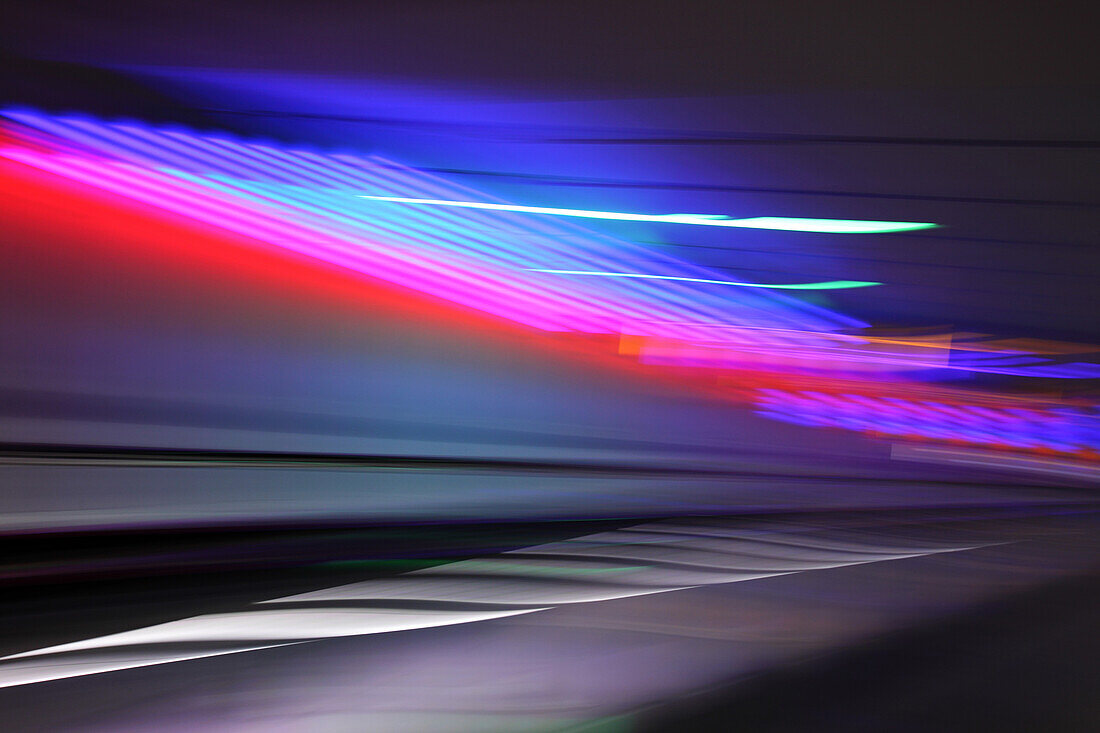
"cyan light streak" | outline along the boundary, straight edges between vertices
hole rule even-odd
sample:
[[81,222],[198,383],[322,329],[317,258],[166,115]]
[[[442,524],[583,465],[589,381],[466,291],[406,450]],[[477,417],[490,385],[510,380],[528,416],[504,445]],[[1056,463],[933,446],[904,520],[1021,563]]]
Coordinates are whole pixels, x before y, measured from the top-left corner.
[[732,281],[684,277],[650,274],[563,270],[528,268],[530,271],[554,274],[648,279],[667,280],[723,285],[752,288],[806,290],[824,290],[847,289],[881,285],[882,283],[867,281],[856,281],[846,280],[796,284],[771,284],[745,283]]
[[[1039,359],[1024,352],[999,350],[989,355],[952,355],[947,364],[902,352],[837,346],[866,340],[836,332],[868,325],[774,291],[868,287],[880,283],[844,280],[786,284],[744,283],[633,242],[583,228],[568,217],[841,233],[923,230],[932,224],[762,217],[736,220],[716,215],[651,215],[484,203],[484,193],[379,157],[312,152],[135,123],[106,122],[87,117],[7,111],[3,115],[46,134],[31,133],[30,144],[3,147],[1,156],[128,198],[152,211],[169,212],[248,239],[250,245],[291,251],[530,328],[559,332],[615,334],[645,339],[638,353],[642,361],[706,366],[818,373],[879,364],[887,371],[935,370],[1070,379],[1095,378],[1100,364]],[[759,391],[758,414],[798,424],[1069,452],[1100,443],[1096,410],[1014,410],[877,397]],[[409,206],[366,205],[363,199],[400,204]],[[555,216],[513,216],[509,213],[551,214]]]
[[866,325],[851,318],[765,290],[746,288],[737,293],[692,287],[689,281],[658,281],[634,278],[550,279],[525,270],[533,268],[617,272],[639,271],[655,266],[677,278],[716,279],[711,271],[630,242],[541,217],[518,219],[493,212],[454,207],[364,207],[359,193],[378,190],[397,197],[438,200],[480,199],[485,194],[381,158],[312,152],[135,123],[106,122],[83,116],[54,116],[28,111],[7,111],[4,115],[83,147],[77,155],[42,155],[7,150],[4,154],[163,209],[168,209],[282,247],[542,330],[617,333],[694,341],[716,339],[729,343],[810,344],[820,342],[823,332]]
[[366,199],[395,203],[454,207],[611,220],[689,224],[693,225],[841,234],[904,232],[932,228],[939,225],[929,223],[783,217],[760,217],[732,219],[722,215],[696,214],[661,214],[657,215],[492,203],[484,202],[369,195],[361,195]]

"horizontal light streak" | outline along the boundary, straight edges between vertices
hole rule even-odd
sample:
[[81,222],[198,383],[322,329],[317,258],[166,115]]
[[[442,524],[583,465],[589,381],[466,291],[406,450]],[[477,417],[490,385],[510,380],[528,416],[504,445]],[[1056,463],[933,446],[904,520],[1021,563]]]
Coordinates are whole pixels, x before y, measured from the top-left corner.
[[734,219],[721,215],[697,214],[646,214],[518,205],[470,201],[371,195],[359,195],[364,199],[405,204],[442,206],[611,220],[689,224],[694,225],[825,233],[887,233],[926,229],[939,226],[933,223],[782,217],[758,217]]
[[828,290],[857,288],[881,285],[879,282],[842,280],[813,283],[791,284],[770,284],[748,283],[732,281],[650,274],[567,270],[527,268],[529,271],[556,274],[590,276],[633,278],[680,281],[754,288],[802,290]]
[[1095,445],[1100,434],[1100,417],[1089,411],[1070,408],[1046,409],[986,408],[973,405],[850,394],[833,394],[811,391],[789,392],[770,388],[757,390],[757,413],[773,419],[815,427],[832,427],[905,437],[918,437],[1029,449],[1046,449],[1065,452],[1074,452]]

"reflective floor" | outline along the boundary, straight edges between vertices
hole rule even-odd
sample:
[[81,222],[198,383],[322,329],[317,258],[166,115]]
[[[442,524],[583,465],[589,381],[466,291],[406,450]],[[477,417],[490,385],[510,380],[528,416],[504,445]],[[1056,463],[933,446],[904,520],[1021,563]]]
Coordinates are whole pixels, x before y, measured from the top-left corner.
[[[49,562],[24,564],[5,618],[0,700],[14,729],[121,731],[512,731],[721,729],[739,719],[763,730],[809,730],[805,717],[817,709],[837,729],[904,729],[890,719],[954,720],[960,731],[996,721],[998,710],[979,711],[981,684],[1008,675],[1018,688],[1042,664],[1046,675],[1024,707],[1033,715],[1058,702],[1049,729],[1068,730],[1091,714],[1089,668],[1072,668],[1092,642],[1081,603],[1096,600],[1087,577],[1100,560],[1097,504],[1077,500],[1061,504],[673,517],[655,520],[493,525],[407,525],[361,529],[135,536],[99,551],[99,583],[64,584],[67,568],[62,547]],[[774,702],[777,686],[798,689],[811,697],[794,718]],[[838,714],[835,706],[876,686],[880,694],[855,717]],[[903,690],[919,690],[919,716],[907,712]],[[1050,679],[1078,679],[1079,688],[1049,685]],[[980,697],[960,702],[959,691],[973,688]],[[1000,691],[998,708],[1013,706]]]

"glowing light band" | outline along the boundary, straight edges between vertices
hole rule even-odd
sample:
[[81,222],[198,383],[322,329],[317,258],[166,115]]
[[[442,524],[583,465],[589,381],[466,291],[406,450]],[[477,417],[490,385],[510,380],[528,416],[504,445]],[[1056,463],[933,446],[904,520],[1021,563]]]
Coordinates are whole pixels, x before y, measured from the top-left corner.
[[921,437],[983,445],[991,444],[1027,450],[1044,449],[1065,452],[1074,452],[1096,446],[1100,441],[1100,415],[1094,409],[1065,407],[1053,409],[989,408],[973,405],[850,394],[830,394],[814,391],[787,391],[768,388],[757,390],[757,414],[785,422],[814,427],[831,427],[904,437]]
[[[381,158],[323,154],[134,123],[107,122],[84,116],[55,116],[9,109],[7,117],[82,148],[66,155],[7,149],[1,155],[277,246],[542,330],[618,334],[737,343],[809,344],[821,341],[825,332],[867,325],[819,307],[758,288],[726,293],[637,278],[567,279],[550,280],[525,269],[568,269],[610,272],[637,271],[655,265],[677,278],[716,279],[713,272],[645,247],[571,225],[532,218],[520,221],[491,212],[457,207],[364,207],[357,194],[365,190],[383,191],[396,197],[438,200],[478,199],[484,194]],[[753,329],[749,335],[736,333],[739,328]]]
[[721,215],[697,214],[663,214],[657,215],[492,203],[484,202],[369,195],[360,195],[365,199],[395,203],[454,207],[611,220],[690,224],[694,225],[825,233],[843,233],[847,234],[903,232],[932,228],[939,225],[931,223],[780,217],[759,217],[734,219]]
[[867,281],[853,281],[847,280],[797,284],[770,284],[746,283],[731,281],[649,274],[562,270],[529,268],[529,271],[554,274],[632,278],[667,280],[725,285],[741,287],[773,289],[808,290],[828,290],[857,288],[881,285],[882,283]]
[[[926,229],[934,224],[759,217],[745,220],[705,214],[652,215],[484,203],[485,194],[383,158],[288,149],[162,127],[11,110],[1,113],[20,124],[4,131],[0,156],[127,199],[149,212],[187,218],[217,232],[246,238],[250,246],[286,250],[530,328],[547,331],[618,335],[638,342],[627,351],[643,363],[814,375],[874,371],[940,375],[977,373],[1067,379],[1097,378],[1099,363],[1038,357],[1026,350],[982,347],[978,353],[912,351],[925,345],[837,333],[867,324],[775,291],[869,287],[880,283],[844,280],[786,284],[744,283],[633,242],[581,228],[567,217],[840,233],[866,233]],[[993,409],[969,405],[862,395],[756,389],[757,414],[797,424],[1012,447],[1074,452],[1100,446],[1100,415],[1095,408]],[[562,218],[509,216],[509,212],[553,215]],[[364,199],[410,206],[365,206]]]

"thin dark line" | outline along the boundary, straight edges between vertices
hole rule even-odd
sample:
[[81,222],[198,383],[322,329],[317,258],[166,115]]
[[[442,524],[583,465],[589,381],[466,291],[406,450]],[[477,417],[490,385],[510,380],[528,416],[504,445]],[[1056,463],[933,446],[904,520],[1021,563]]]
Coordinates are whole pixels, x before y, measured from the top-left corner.
[[[909,237],[933,240],[943,242],[968,242],[1023,246],[1041,248],[1055,246],[1092,249],[1096,247],[1094,243],[1078,242],[1057,242],[1034,240],[1021,240],[992,237],[945,236],[918,234],[906,232],[892,232],[887,235],[891,238]],[[705,245],[682,243],[647,241],[649,240],[635,240],[639,243],[660,244],[671,246],[676,246],[723,250],[738,249],[717,245]]]
[[[517,173],[515,172],[436,167],[392,166],[377,163],[378,167],[394,169],[410,169],[428,173],[486,177],[512,180],[521,183],[601,188],[703,191],[851,198],[993,205],[1052,206],[1079,208],[1100,208],[1100,202],[1062,200],[913,194],[805,189],[650,181],[639,181]],[[433,130],[440,129],[452,131],[493,129],[492,126],[465,125],[398,119],[249,110],[206,109],[208,113],[250,116],[320,119],[382,125],[419,127]],[[1072,143],[1088,143],[1091,141],[1068,141]],[[636,138],[621,139],[628,143]],[[1038,141],[1052,144],[1058,141]]]
[[733,133],[699,132],[685,134],[624,136],[618,137],[547,137],[545,132],[537,126],[498,125],[471,123],[453,123],[424,120],[263,110],[242,110],[207,108],[198,110],[207,113],[246,116],[316,119],[355,123],[419,128],[459,135],[473,133],[491,133],[523,142],[541,142],[575,144],[713,145],[778,144],[859,144],[970,147],[1043,148],[1100,148],[1100,140],[1074,139],[980,138],[843,135],[739,132]]
[[0,447],[0,464],[53,465],[190,466],[203,466],[219,468],[236,468],[379,469],[524,470],[565,472],[688,475],[711,475],[728,473],[722,470],[632,466],[626,465],[547,462],[500,459],[465,459],[320,453],[262,452],[222,450],[159,449],[2,443]]
[[546,139],[542,142],[577,144],[689,145],[761,145],[820,144],[862,144],[918,146],[1021,148],[1052,148],[1085,149],[1100,148],[1100,140],[1029,139],[864,136],[795,134],[742,133],[725,136],[627,137],[615,138],[568,138]]
[[[1083,278],[1092,279],[1100,278],[1100,274],[1089,272],[1057,272],[1024,268],[1003,268],[967,265],[939,262],[927,262],[846,255],[816,252],[803,252],[787,250],[692,244],[646,240],[637,240],[637,243],[657,246],[712,249],[722,251],[789,257],[802,257],[824,259],[830,261],[847,261],[868,262],[876,264],[893,264],[908,267],[922,267],[956,269],[995,273],[1016,274],[1022,273],[1035,276]],[[694,264],[707,268],[743,272],[792,273],[790,269],[730,266],[695,262]],[[1066,297],[1063,292],[1056,297]],[[972,292],[983,292],[977,289]],[[936,287],[943,287],[940,283]]]
[[[1100,202],[1062,200],[935,195],[823,190],[819,189],[797,189],[717,184],[699,184],[655,181],[638,181],[490,171],[467,169],[412,166],[411,170],[448,175],[461,175],[511,179],[521,183],[600,188],[644,189],[752,193],[787,195],[917,201],[995,205],[1040,206],[1057,206],[1079,208],[1100,208]],[[381,165],[387,168],[399,167]]]
[[[933,485],[974,486],[975,481],[936,479],[909,479],[820,474],[792,474],[722,469],[653,467],[630,465],[526,461],[502,459],[458,459],[433,457],[343,454],[148,448],[127,448],[104,446],[37,444],[8,442],[0,444],[0,465],[7,463],[51,465],[69,462],[87,465],[148,465],[157,461],[165,467],[182,466],[225,468],[378,469],[393,468],[451,470],[530,470],[569,473],[599,473],[641,475],[724,476],[733,479],[776,479],[813,482],[838,480],[856,483],[882,483],[926,486]],[[1028,484],[1008,483],[1014,487]]]
[[[468,601],[444,599],[393,599],[364,597],[360,598],[340,598],[309,600],[288,600],[272,599],[257,602],[245,610],[252,611],[289,610],[392,610],[413,612],[420,611],[449,611],[468,612],[521,610],[534,610],[561,603],[510,601],[493,602],[489,601]],[[488,581],[544,579],[544,576],[531,576],[488,574],[448,574],[413,576],[412,581],[420,580],[426,577],[453,579],[470,578]],[[367,578],[360,582],[366,583],[376,580],[388,582],[403,578],[405,574]],[[334,588],[326,588],[315,591],[308,591],[297,595],[306,595],[310,593],[320,593]],[[548,578],[553,581],[559,578]]]

